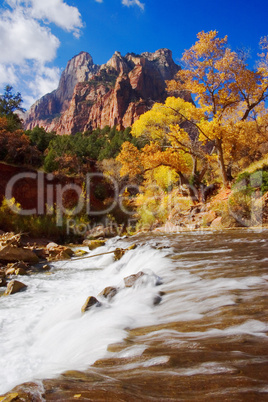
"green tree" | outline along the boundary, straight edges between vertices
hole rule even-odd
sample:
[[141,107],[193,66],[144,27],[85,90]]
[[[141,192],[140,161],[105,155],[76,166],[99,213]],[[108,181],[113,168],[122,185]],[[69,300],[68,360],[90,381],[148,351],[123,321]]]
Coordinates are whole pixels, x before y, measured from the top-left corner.
[[7,117],[9,125],[9,130],[12,131],[17,130],[15,129],[21,128],[22,124],[21,120],[16,112],[17,111],[23,112],[26,110],[21,106],[23,101],[20,93],[18,91],[16,94],[12,92],[12,86],[8,85],[5,87],[5,91],[3,95],[0,95],[0,116],[3,117]]

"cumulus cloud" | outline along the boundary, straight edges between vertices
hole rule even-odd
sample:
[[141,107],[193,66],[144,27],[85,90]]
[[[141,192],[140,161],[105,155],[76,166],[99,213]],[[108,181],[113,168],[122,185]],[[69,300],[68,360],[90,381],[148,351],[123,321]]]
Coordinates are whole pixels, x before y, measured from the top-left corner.
[[122,0],[122,4],[129,7],[131,6],[135,6],[135,5],[139,7],[140,9],[144,10],[144,4],[142,3],[138,0]]
[[2,13],[0,21],[0,46],[1,50],[0,57],[0,63],[6,64],[11,63],[18,65],[28,59],[37,60],[41,62],[47,62],[53,60],[60,43],[58,39],[53,35],[48,27],[41,26],[37,21],[31,18],[25,13],[21,7],[12,11],[7,11]]
[[80,31],[83,25],[80,14],[77,8],[67,5],[64,0],[6,0],[7,6],[0,11],[0,85],[9,84],[14,85],[19,82],[21,88],[26,77],[25,87],[32,92],[22,97],[26,102],[25,108],[29,106],[29,102],[56,88],[59,80],[59,69],[54,67],[47,67],[47,64],[55,59],[60,43],[59,39],[52,33],[49,24],[54,24],[68,32],[72,32],[77,38],[80,34]]

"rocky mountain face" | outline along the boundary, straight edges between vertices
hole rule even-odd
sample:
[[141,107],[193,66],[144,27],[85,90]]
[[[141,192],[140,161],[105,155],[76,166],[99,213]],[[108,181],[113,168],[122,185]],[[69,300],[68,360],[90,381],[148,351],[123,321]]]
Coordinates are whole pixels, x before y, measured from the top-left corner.
[[151,108],[154,102],[163,102],[167,96],[165,80],[171,80],[180,68],[172,59],[172,52],[167,49],[160,49],[153,53],[146,52],[139,55],[129,53],[124,57],[117,51],[106,64],[100,66],[94,64],[91,56],[87,52],[82,52],[70,60],[61,77],[58,88],[51,93],[44,96],[33,105],[27,113],[25,120],[25,129],[31,129],[37,125],[42,126],[49,131],[55,131],[59,134],[72,134],[107,126],[116,126],[120,129],[130,126],[142,114]]

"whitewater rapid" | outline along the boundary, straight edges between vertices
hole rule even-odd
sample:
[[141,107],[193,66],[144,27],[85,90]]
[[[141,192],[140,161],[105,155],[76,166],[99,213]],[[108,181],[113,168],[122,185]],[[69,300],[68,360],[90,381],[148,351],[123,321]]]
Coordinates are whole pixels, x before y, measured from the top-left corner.
[[[242,243],[248,251],[255,250],[254,259],[258,258],[256,251],[262,247],[264,254],[267,240],[253,239],[229,239],[225,242],[218,236],[207,234],[203,237],[190,234],[177,236],[160,236],[140,238],[136,249],[127,251],[121,259],[115,262],[112,254],[92,258],[54,263],[49,273],[40,273],[18,278],[28,286],[26,291],[7,297],[0,297],[0,394],[7,392],[15,386],[24,382],[56,377],[68,370],[85,370],[97,360],[111,356],[126,358],[143,355],[149,343],[156,340],[169,347],[179,349],[190,343],[192,348],[197,340],[219,337],[219,339],[246,334],[267,341],[268,324],[260,317],[239,315],[227,321],[221,315],[221,311],[234,309],[242,300],[246,303],[266,295],[268,279],[267,270],[248,269],[249,256],[240,252]],[[96,296],[107,286],[119,287],[119,292],[109,301],[102,299],[102,307],[94,307],[82,315],[81,308],[88,296]],[[178,368],[176,375],[193,375],[197,372],[208,373],[230,372],[232,368],[213,361],[188,368]],[[138,342],[118,352],[107,352],[109,344],[122,342],[128,335],[130,329],[152,326],[152,331],[138,337]],[[170,357],[165,354],[125,365],[125,370],[168,363]],[[108,252],[118,247],[127,248],[133,241],[116,238],[108,241],[106,245],[90,252],[91,255]],[[143,271],[148,274],[132,288],[124,288],[124,277]],[[174,329],[154,326],[173,323],[182,323]],[[154,299],[161,292],[165,292],[159,305],[154,305]],[[194,330],[183,325],[191,322],[200,324]],[[268,266],[264,256],[260,261],[261,267]],[[161,278],[162,284],[156,287],[156,278]]]
[[[41,273],[17,278],[28,286],[27,291],[10,296],[0,298],[0,331],[1,335],[0,372],[0,394],[5,393],[17,384],[32,380],[55,377],[65,370],[83,370],[98,359],[108,355],[107,346],[112,343],[120,341],[126,337],[126,329],[153,324],[157,322],[157,317],[154,313],[155,308],[153,301],[161,287],[155,287],[155,275],[166,277],[171,263],[164,256],[168,253],[154,249],[149,246],[143,246],[127,252],[121,260],[114,262],[112,254],[94,258],[55,263],[49,274]],[[80,309],[89,295],[96,296],[107,286],[114,286],[122,288],[110,303],[102,299],[102,306],[82,314]],[[141,271],[149,274],[145,284],[132,288],[124,288],[123,278]],[[107,245],[92,251],[91,255],[113,250],[117,247],[125,247],[129,245],[113,238]]]

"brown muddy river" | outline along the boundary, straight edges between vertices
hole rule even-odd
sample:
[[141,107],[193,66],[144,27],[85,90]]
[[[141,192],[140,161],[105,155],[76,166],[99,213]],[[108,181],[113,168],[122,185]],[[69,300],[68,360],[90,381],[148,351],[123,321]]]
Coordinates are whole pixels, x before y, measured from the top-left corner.
[[[127,252],[120,261],[113,262],[111,255],[85,260],[56,264],[50,276],[37,275],[28,279],[29,291],[14,296],[11,303],[0,300],[2,347],[0,365],[1,393],[8,392],[16,385],[26,383],[13,389],[23,400],[36,401],[251,401],[268,401],[268,230],[231,230],[223,232],[201,234],[197,232],[165,235],[142,235],[123,240],[111,240],[101,251],[107,251],[134,243],[138,244],[138,248]],[[82,315],[80,309],[88,294],[96,296],[107,285],[117,286],[119,290],[114,298]],[[131,288],[123,288],[123,278],[140,271],[147,273]]]

